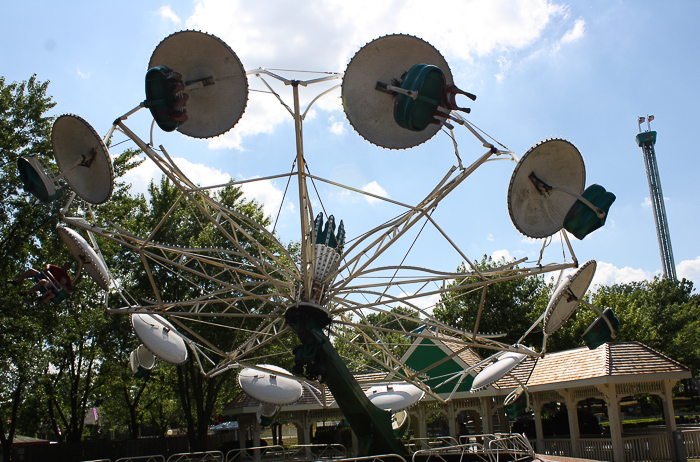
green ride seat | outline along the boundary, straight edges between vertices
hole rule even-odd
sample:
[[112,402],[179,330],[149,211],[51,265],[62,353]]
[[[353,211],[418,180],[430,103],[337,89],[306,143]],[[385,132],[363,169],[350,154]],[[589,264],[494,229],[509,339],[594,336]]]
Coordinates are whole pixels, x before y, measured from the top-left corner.
[[595,183],[587,188],[582,194],[583,197],[597,207],[605,212],[605,217],[599,218],[594,210],[578,199],[567,213],[564,222],[564,228],[580,240],[584,239],[587,235],[604,225],[606,220],[609,208],[616,199],[615,195],[605,190],[605,188]]
[[513,419],[527,412],[529,405],[527,393],[522,393],[519,397],[509,404],[504,406],[505,414],[506,412],[507,417]]
[[582,337],[588,348],[592,350],[605,343],[612,341],[616,335],[619,324],[619,319],[614,314],[613,309],[607,308],[603,312],[603,314],[609,321],[615,331],[611,331],[604,319],[600,316],[592,323],[584,333]]
[[432,122],[440,102],[445,85],[445,77],[443,71],[435,65],[416,64],[406,74],[401,84],[402,89],[416,92],[419,96],[415,100],[409,96],[399,93],[396,98],[394,109],[394,119],[398,125],[412,131],[422,131]]
[[157,124],[163,131],[170,132],[174,131],[187,120],[186,110],[184,108],[188,95],[182,92],[184,85],[180,75],[164,65],[148,69],[145,82],[146,92],[146,100],[143,105],[148,108]]
[[70,296],[70,295],[65,289],[61,288],[60,290],[56,291],[56,289],[52,288],[41,287],[39,290],[42,295],[48,290],[52,290],[57,294],[49,300],[55,304],[59,304]]
[[17,162],[18,171],[23,184],[24,191],[30,193],[42,202],[45,203],[51,202],[63,196],[63,189],[56,189],[54,184],[43,171],[37,158],[33,154],[28,156],[20,157]]

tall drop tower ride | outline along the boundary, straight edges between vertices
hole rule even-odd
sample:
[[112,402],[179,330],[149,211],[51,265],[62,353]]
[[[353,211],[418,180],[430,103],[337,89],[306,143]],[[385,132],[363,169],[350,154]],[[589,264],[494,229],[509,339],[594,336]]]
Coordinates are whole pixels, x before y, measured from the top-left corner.
[[[660,179],[654,146],[657,138],[657,132],[650,129],[650,122],[655,119],[653,115],[638,118],[639,132],[636,136],[637,145],[641,147],[643,152],[650,193],[650,197],[653,209],[663,270],[663,277],[676,280],[677,278],[668,225]],[[647,130],[642,133],[641,124],[647,121]]]

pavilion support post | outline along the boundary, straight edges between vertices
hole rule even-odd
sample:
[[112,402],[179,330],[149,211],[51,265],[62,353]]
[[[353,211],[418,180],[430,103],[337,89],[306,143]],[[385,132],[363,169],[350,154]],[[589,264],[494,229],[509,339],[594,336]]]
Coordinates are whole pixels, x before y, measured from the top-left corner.
[[619,402],[619,398],[616,391],[615,384],[602,384],[596,386],[605,397],[606,407],[607,405],[611,439],[613,451],[613,462],[625,462],[624,444],[622,438],[622,423]]
[[543,454],[545,449],[544,435],[543,431],[542,416],[541,410],[542,408],[542,404],[538,394],[534,394],[533,405],[533,409],[535,422],[536,442],[536,452]]
[[577,408],[577,403],[571,390],[564,389],[557,392],[564,397],[566,406],[570,433],[570,438],[573,457],[580,457],[579,443],[580,439],[580,432]]
[[492,402],[490,397],[481,397],[480,400],[482,411],[482,433],[487,434],[494,433],[493,410]]
[[354,431],[353,432],[351,427],[352,445],[352,456],[357,458],[358,454],[359,440],[357,436]]
[[663,393],[662,398],[664,414],[664,418],[666,423],[667,432],[672,432],[677,430],[675,418],[675,412],[673,404],[673,396],[672,392],[677,380],[663,380]]
[[481,409],[477,409],[476,414],[478,415],[471,418],[474,420],[474,431],[477,435],[481,435],[484,431],[484,427],[482,426],[481,417],[482,416],[484,415]]
[[[303,443],[300,444],[309,445],[312,443],[312,427],[314,420],[311,416],[311,412],[307,411],[302,419],[302,425]],[[309,447],[307,446],[305,450],[305,458],[310,459],[312,455]]]
[[448,423],[449,435],[457,440],[459,436],[459,432],[457,426],[457,420],[455,410],[454,402],[451,400],[446,403],[446,416]]
[[419,424],[417,429],[419,438],[427,438],[427,414],[426,405],[423,403],[421,403],[418,408],[418,420]]
[[[506,414],[504,406],[500,406],[497,410],[498,419],[499,427],[499,433],[509,433],[510,429],[509,420]],[[494,425],[495,428],[495,422]]]
[[[260,424],[257,419],[254,419],[253,425],[251,426],[252,434],[252,447],[261,447],[261,442],[260,438],[262,429]],[[260,450],[255,448],[254,452],[254,460],[260,460]]]
[[246,446],[246,435],[248,431],[248,426],[246,421],[240,418],[239,419],[239,425],[237,434],[239,443],[239,448],[245,448]]

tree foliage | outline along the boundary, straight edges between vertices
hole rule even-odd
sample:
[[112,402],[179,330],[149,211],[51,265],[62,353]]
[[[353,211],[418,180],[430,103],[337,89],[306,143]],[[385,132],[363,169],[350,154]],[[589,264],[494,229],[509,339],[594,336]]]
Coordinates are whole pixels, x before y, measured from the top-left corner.
[[[700,334],[700,295],[693,292],[693,283],[685,279],[680,281],[658,278],[653,280],[599,287],[590,297],[590,301],[600,309],[611,308],[620,321],[619,333],[615,341],[638,341],[697,371],[700,366],[700,350],[692,339],[698,338]],[[554,350],[572,347],[572,339],[576,342],[573,346],[581,346],[580,338],[585,330],[598,316],[594,311],[580,306],[576,313],[564,326],[552,346]]]
[[[469,332],[477,328],[478,332],[505,334],[499,341],[512,344],[517,342],[544,310],[548,297],[548,288],[542,276],[531,276],[524,278],[517,278],[494,283],[483,288],[457,290],[449,292],[435,309],[434,313],[437,318],[446,323]],[[504,260],[494,261],[491,257],[485,256],[475,265],[481,270],[497,268],[508,262]],[[463,278],[454,282],[449,288],[453,288],[479,281],[475,278]],[[527,343],[536,345],[542,338],[535,333],[527,338]],[[457,270],[463,273],[469,271],[463,263]],[[479,309],[483,297],[482,311],[479,318]]]
[[[22,193],[22,184],[16,169],[17,160],[23,155],[34,154],[41,159],[46,159],[50,150],[49,136],[52,120],[46,113],[55,105],[47,94],[48,82],[41,82],[34,75],[27,81],[7,84],[4,77],[0,77],[0,259],[0,280],[5,281],[15,278],[26,269],[26,265],[37,261],[35,245],[41,239],[46,237],[56,217],[56,208],[49,205],[35,204]],[[30,305],[25,304],[12,287],[0,292],[0,374],[3,385],[0,389],[0,437],[4,460],[10,460],[10,448],[19,424],[32,421],[25,414],[26,410],[23,406],[30,392],[36,391],[33,387],[44,368],[46,360],[42,351],[35,346],[41,344],[43,331],[47,326]]]

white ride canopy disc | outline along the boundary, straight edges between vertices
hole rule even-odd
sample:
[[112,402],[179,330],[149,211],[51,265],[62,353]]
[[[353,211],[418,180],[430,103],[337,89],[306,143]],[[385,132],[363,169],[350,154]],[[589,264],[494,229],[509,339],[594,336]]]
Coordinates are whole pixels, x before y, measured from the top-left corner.
[[[508,352],[500,356],[497,361],[489,365],[477,374],[472,384],[471,389],[473,391],[483,388],[503,377],[523,361],[528,355],[522,353]],[[525,349],[532,351],[528,348],[522,347]]]
[[109,290],[110,280],[109,273],[103,260],[81,235],[71,229],[62,226],[58,226],[57,231],[59,235],[68,248],[71,253],[78,262],[82,262],[83,268],[97,285],[104,290]]
[[512,175],[508,191],[508,207],[512,222],[517,229],[526,236],[534,238],[544,238],[552,235],[562,229],[566,214],[577,199],[575,196],[556,189],[541,194],[529,176],[532,174],[548,185],[567,189],[576,194],[582,194],[585,187],[585,166],[580,153],[576,147],[568,141],[560,139],[552,139],[543,142],[530,149],[519,161]]
[[260,365],[259,367],[267,370],[263,370],[251,368],[245,368],[238,374],[238,381],[242,389],[249,395],[263,403],[275,405],[284,405],[293,403],[300,399],[303,393],[302,385],[296,380],[276,374],[275,372],[291,376],[291,373],[280,367],[272,365]]
[[188,30],[175,33],[165,38],[155,49],[149,62],[149,69],[159,66],[165,66],[182,75],[183,80],[186,85],[201,79],[208,79],[203,87],[184,90],[189,96],[185,107],[189,119],[176,129],[183,134],[196,138],[206,138],[215,137],[227,132],[240,120],[247,104],[248,92],[248,84],[245,71],[239,59],[227,44],[217,37],[201,32]]
[[[64,178],[79,197],[92,204],[102,204],[110,198],[113,190],[114,174],[112,163],[107,149],[102,139],[88,122],[78,116],[67,114],[57,118],[53,125],[51,137],[54,155],[61,174],[65,174]],[[85,165],[78,165],[81,161],[85,161]]]
[[[543,324],[543,331],[545,335],[550,335],[557,331],[569,318],[573,313],[586,292],[593,278],[597,266],[595,260],[590,260],[583,265],[572,275],[566,277],[554,292],[546,309]],[[570,297],[573,292],[574,298]]]
[[369,398],[372,403],[381,409],[396,412],[407,408],[419,402],[424,396],[424,391],[412,384],[404,382],[396,382],[372,387],[365,391],[365,395]]
[[156,314],[136,313],[131,313],[131,322],[135,332],[138,337],[147,348],[157,357],[167,362],[174,364],[182,364],[187,360],[188,354],[186,343],[183,338],[169,322],[161,316]]
[[400,127],[394,119],[395,96],[376,90],[377,82],[393,85],[398,80],[416,64],[425,64],[437,66],[444,74],[447,86],[453,83],[451,71],[445,59],[432,45],[414,36],[397,34],[381,37],[367,44],[355,54],[348,65],[343,78],[342,87],[342,98],[345,111],[349,121],[359,134],[373,144],[390,149],[402,149],[416,146],[428,140],[440,130],[440,125],[430,125],[422,131],[413,131]]

